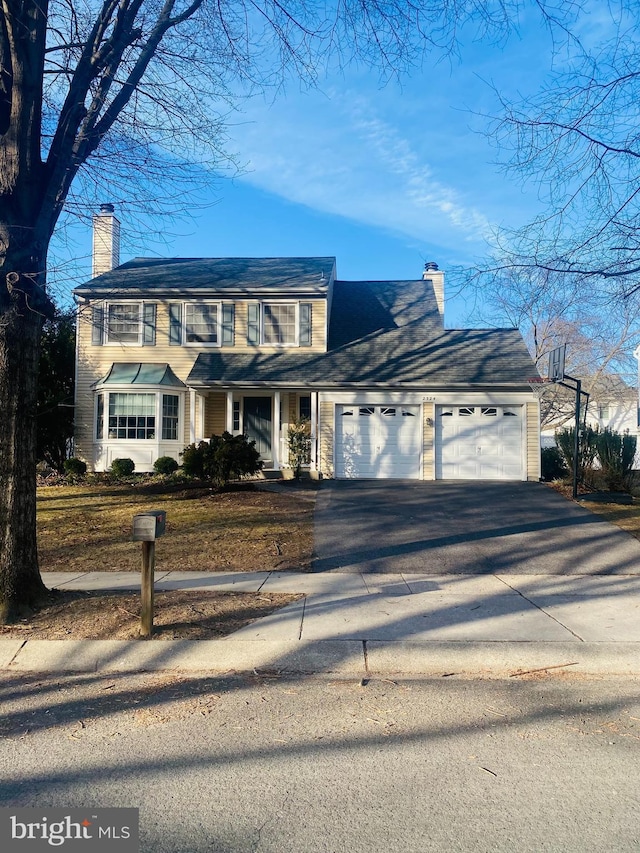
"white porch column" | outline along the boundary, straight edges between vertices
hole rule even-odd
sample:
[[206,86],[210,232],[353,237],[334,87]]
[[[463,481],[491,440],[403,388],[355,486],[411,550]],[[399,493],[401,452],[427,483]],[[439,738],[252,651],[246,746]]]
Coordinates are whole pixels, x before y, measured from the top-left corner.
[[225,428],[228,433],[233,434],[233,391],[229,389],[226,393],[226,407]]
[[205,415],[206,397],[200,393],[198,397],[197,440],[200,441],[205,438]]
[[281,423],[280,414],[281,396],[280,391],[275,391],[273,401],[274,412],[273,423],[272,451],[273,463],[274,469],[278,470],[280,466],[280,439]]
[[310,466],[311,470],[317,470],[318,457],[317,448],[317,428],[318,406],[318,392],[312,392],[310,396],[311,398],[311,420],[310,424],[311,436],[311,451]]
[[196,413],[195,411],[196,407],[196,394],[195,389],[191,388],[189,392],[190,409],[189,422],[189,440],[192,445],[196,440],[196,419],[195,421]]

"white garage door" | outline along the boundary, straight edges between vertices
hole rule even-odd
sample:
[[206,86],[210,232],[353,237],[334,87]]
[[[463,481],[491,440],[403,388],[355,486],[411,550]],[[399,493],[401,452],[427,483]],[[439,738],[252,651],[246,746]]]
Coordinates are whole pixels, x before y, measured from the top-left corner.
[[341,478],[405,478],[416,479],[420,477],[422,428],[421,430],[420,406],[380,405],[362,406],[358,405],[336,407],[336,477]]
[[522,478],[522,460],[523,406],[439,406],[437,410],[436,455],[436,478],[443,479],[518,480]]

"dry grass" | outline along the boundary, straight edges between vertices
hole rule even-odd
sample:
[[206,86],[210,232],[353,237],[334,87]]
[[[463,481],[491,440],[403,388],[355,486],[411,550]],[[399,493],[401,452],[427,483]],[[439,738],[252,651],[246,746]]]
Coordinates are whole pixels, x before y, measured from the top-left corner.
[[[640,540],[640,499],[633,497],[633,504],[621,504],[606,502],[600,502],[592,499],[579,501],[580,505],[619,527]],[[572,499],[572,487],[563,483],[556,482],[547,484],[570,500]],[[581,489],[578,495],[589,493]]]
[[[140,638],[140,595],[134,592],[94,591],[56,591],[51,592],[49,602],[30,616],[13,625],[0,627],[0,637],[7,638],[61,640],[124,640]],[[257,619],[268,615],[301,597],[295,594],[216,592],[174,590],[155,593],[153,640],[191,639],[214,639],[229,635]]]
[[601,503],[589,500],[580,503],[581,505],[628,532],[636,538],[640,540],[640,504],[636,503],[630,505],[622,504]]
[[103,571],[140,571],[140,545],[130,540],[133,514],[150,509],[164,509],[167,514],[167,534],[156,544],[156,571],[231,571],[308,570],[312,551],[312,524],[313,500],[301,499],[300,494],[258,490],[251,487],[226,492],[182,487],[173,491],[159,485],[123,486],[45,486],[38,489],[38,538],[41,570],[76,572]]

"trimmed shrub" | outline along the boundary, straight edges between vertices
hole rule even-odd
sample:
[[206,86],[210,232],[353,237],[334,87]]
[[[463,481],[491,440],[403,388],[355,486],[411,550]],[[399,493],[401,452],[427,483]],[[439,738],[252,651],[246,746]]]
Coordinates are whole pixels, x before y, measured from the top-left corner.
[[63,466],[65,475],[70,478],[80,478],[84,477],[87,471],[87,464],[83,461],[75,457],[73,457],[68,459],[64,460]]
[[186,476],[199,479],[205,479],[204,469],[205,463],[205,454],[209,454],[209,443],[202,441],[197,444],[190,444],[181,452],[183,472]]
[[637,440],[635,436],[630,435],[628,431],[622,434],[607,427],[596,436],[596,452],[606,487],[611,491],[630,491],[632,470],[636,451]]
[[118,458],[113,460],[109,470],[110,474],[117,479],[122,479],[132,475],[135,469],[135,464],[133,460],[129,458]]
[[163,475],[171,475],[180,467],[177,461],[171,457],[167,456],[162,456],[155,461],[153,466],[156,473]]
[[[598,431],[589,426],[580,430],[579,438],[580,444],[580,455],[579,480],[583,482],[591,477],[596,453],[596,439]],[[575,428],[566,428],[556,432],[555,437],[556,444],[564,460],[569,471],[573,471],[574,446]]]
[[301,470],[303,465],[308,465],[310,461],[311,445],[311,425],[308,419],[305,418],[294,421],[289,425],[287,434],[289,457],[289,464],[293,470],[295,479],[299,479],[301,475]]
[[547,482],[550,481],[562,479],[568,475],[569,470],[564,460],[562,455],[557,447],[546,447],[541,449],[541,467],[542,479]]
[[182,466],[184,473],[188,476],[212,481],[216,486],[226,486],[230,481],[257,474],[264,465],[255,446],[255,441],[249,441],[246,435],[232,435],[225,431],[221,436],[213,435],[210,441],[187,446],[182,453]]

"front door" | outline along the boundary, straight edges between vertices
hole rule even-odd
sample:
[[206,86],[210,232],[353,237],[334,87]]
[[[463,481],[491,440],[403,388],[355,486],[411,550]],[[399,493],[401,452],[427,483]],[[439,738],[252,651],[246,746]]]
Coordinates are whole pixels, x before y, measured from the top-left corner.
[[272,458],[271,442],[272,428],[272,402],[270,397],[244,397],[244,433],[252,440],[256,441],[256,448],[264,461]]

